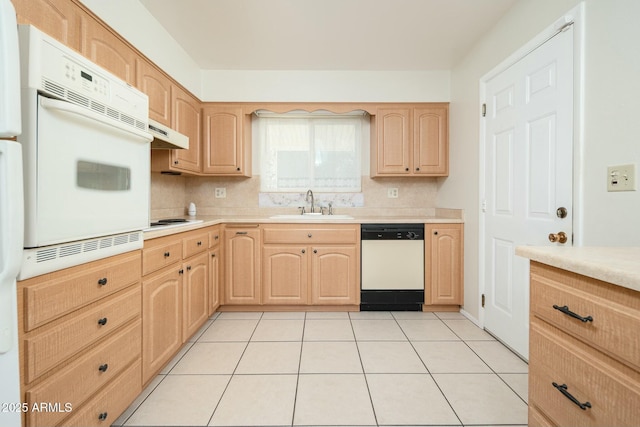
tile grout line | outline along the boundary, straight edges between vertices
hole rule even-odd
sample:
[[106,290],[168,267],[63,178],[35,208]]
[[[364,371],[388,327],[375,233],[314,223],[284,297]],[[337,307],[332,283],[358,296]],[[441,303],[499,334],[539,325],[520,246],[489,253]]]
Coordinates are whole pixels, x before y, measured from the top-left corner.
[[300,344],[300,353],[298,363],[298,369],[296,379],[296,384],[294,396],[293,409],[291,419],[291,426],[294,426],[296,409],[297,399],[299,386],[300,376],[300,372],[304,342],[304,337],[306,326],[307,314],[305,311],[305,315],[303,321],[303,326],[301,339]]
[[[463,425],[462,421],[460,417],[455,410],[447,397],[436,380],[428,367],[425,362],[420,356],[414,345],[413,341],[409,338],[396,317],[395,317],[392,312],[392,316],[396,323],[407,339],[409,343],[414,351],[416,355],[423,365],[427,371],[427,373],[440,392],[443,397],[462,426]],[[439,319],[437,320],[443,321],[436,315],[435,316]]]
[[367,375],[363,364],[357,337],[353,324],[353,320],[349,311],[349,322],[354,338],[354,340],[358,354],[358,358],[359,358],[365,383],[369,397],[370,402],[376,426],[380,426],[377,415],[370,388],[368,382]]
[[264,313],[261,313],[260,317],[259,317],[253,330],[246,343],[245,347],[236,364],[233,371],[229,377],[229,379],[210,417],[208,423],[207,421],[207,426],[211,425],[214,416],[224,396],[227,391],[230,384],[241,361],[255,332],[263,317]]

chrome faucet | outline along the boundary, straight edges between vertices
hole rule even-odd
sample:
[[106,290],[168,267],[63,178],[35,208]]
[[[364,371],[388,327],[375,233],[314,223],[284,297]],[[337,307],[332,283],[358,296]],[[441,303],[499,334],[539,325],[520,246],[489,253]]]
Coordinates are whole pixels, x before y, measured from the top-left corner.
[[306,194],[305,198],[305,202],[309,202],[309,197],[310,199],[311,206],[310,209],[310,213],[315,213],[314,198],[314,196],[312,190],[309,189]]

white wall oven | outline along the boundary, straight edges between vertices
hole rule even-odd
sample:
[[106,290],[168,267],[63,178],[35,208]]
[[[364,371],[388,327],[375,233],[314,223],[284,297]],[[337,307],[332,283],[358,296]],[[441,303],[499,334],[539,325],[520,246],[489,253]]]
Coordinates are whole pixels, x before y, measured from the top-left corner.
[[22,79],[22,94],[23,134],[17,139],[23,145],[24,159],[25,213],[24,258],[19,280],[142,247],[142,230],[149,226],[150,146],[151,136],[148,132],[148,97],[32,26],[19,26]]

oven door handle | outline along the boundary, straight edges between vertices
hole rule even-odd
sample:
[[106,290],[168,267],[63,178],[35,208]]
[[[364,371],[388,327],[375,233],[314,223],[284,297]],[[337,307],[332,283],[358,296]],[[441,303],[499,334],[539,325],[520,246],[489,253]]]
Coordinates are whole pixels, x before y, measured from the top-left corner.
[[89,119],[115,128],[122,131],[127,132],[144,139],[146,143],[153,141],[153,136],[148,132],[126,126],[119,123],[113,119],[106,118],[95,112],[68,102],[44,97],[40,97],[40,103],[42,107],[52,110],[58,110],[82,116]]

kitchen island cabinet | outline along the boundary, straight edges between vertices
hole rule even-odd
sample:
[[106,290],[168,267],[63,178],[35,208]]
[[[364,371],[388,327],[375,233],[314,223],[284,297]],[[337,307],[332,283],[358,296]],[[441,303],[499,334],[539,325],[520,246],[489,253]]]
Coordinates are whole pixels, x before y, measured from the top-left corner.
[[[101,413],[105,423],[110,424],[120,415],[142,389],[140,370],[141,354],[141,290],[140,281],[141,254],[138,250],[27,279],[18,283],[18,297],[19,339],[21,351],[21,397],[30,407],[39,402],[69,402],[74,412],[56,411],[47,412],[31,411],[24,414],[23,424],[37,427],[71,423],[77,412],[87,411],[89,424],[96,424]],[[107,402],[96,398],[112,387],[120,387],[125,381],[128,388],[122,399],[116,402]],[[129,372],[138,372],[133,378],[124,376]]]
[[430,311],[447,310],[458,310],[459,306],[463,304],[463,243],[463,224],[425,224],[425,309]]
[[[637,425],[640,413],[640,337],[637,332],[640,327],[640,269],[637,262],[638,248],[530,248],[518,247],[515,253],[532,259],[530,275],[529,426],[561,426],[565,425],[598,426],[606,425],[627,426]],[[612,281],[600,280],[610,276]],[[630,269],[624,272],[625,263]]]

